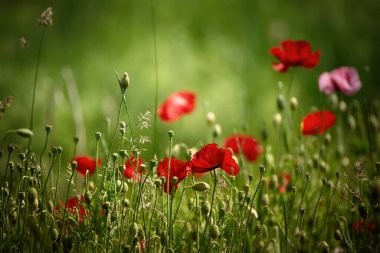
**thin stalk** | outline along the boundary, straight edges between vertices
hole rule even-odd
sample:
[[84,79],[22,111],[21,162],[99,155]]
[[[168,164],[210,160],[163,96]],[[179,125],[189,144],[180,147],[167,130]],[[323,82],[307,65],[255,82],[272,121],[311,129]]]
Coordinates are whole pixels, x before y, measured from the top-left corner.
[[244,234],[244,236],[242,237],[243,241],[243,248],[242,250],[244,251],[246,240],[244,238],[245,238],[247,233],[248,227],[250,221],[251,215],[249,215],[252,209],[253,203],[254,200],[257,193],[259,189],[263,178],[264,172],[261,172],[259,182],[257,186],[254,194],[250,202],[248,215],[246,224]]
[[309,239],[308,237],[308,242],[309,244],[312,235],[313,229],[315,223],[317,211],[319,205],[323,195],[325,188],[325,182],[323,182],[323,185],[321,193],[319,197],[316,205],[315,208],[313,216],[312,224],[310,230]]
[[157,117],[158,99],[158,65],[157,46],[157,42],[156,29],[155,20],[154,5],[153,0],[150,0],[151,10],[151,14],[152,20],[151,18],[153,31],[154,47],[155,67],[155,88],[154,109],[154,141],[153,139],[154,147],[154,154],[158,154],[158,142],[159,144],[158,137]]
[[[34,85],[33,89],[32,102],[31,109],[30,126],[29,128],[32,132],[33,130],[33,123],[35,99],[36,90],[38,73],[39,69],[41,54],[42,50],[43,40],[45,32],[46,27],[43,27],[41,33],[40,41],[38,50],[36,67],[35,72]],[[30,137],[29,146],[30,148],[31,143],[31,139]]]
[[156,207],[158,195],[158,191],[156,187],[155,189],[155,197],[153,206],[152,211],[151,217],[150,218],[148,231],[149,231],[148,233],[147,242],[148,252],[149,250],[150,240],[151,230],[151,226],[152,222]]
[[[202,248],[204,240],[205,240],[207,229],[211,219],[213,208],[214,201],[215,197],[216,188],[217,184],[217,177],[215,169],[213,170],[214,178],[214,185],[213,189],[211,205],[208,218],[207,217],[206,224],[202,238],[202,241],[200,246],[198,250],[198,253],[199,253]],[[208,249],[208,246],[207,247]]]
[[42,157],[47,147],[49,137],[49,133],[51,132],[47,132],[46,135],[44,146],[42,150],[40,155],[39,162],[41,169],[42,171]]
[[[49,170],[44,186],[42,190],[42,201],[41,206],[42,204],[42,209],[43,211],[45,201],[44,197],[45,197],[46,186],[47,186],[49,179],[54,163],[56,155],[57,154],[53,154],[52,160]],[[42,218],[42,215],[41,216]]]
[[284,195],[282,195],[283,205],[283,211],[285,227],[284,231],[285,233],[283,242],[281,244],[281,250],[279,251],[283,252],[283,248],[285,245],[286,249],[285,251],[287,251],[287,247],[288,233],[287,234],[288,228],[287,219],[286,210],[285,199]]

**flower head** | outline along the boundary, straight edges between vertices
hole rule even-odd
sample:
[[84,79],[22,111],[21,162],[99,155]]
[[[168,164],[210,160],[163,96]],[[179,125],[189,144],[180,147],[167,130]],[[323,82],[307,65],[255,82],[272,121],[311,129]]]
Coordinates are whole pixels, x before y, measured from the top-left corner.
[[[140,176],[142,172],[141,170],[141,166],[143,163],[143,159],[142,161],[141,157],[138,157],[138,164],[135,157],[130,157],[130,159],[127,159],[125,163],[124,176],[129,179],[130,179],[134,178],[136,182],[137,181],[140,179]],[[135,168],[137,171],[136,175],[135,173]]]
[[303,118],[301,125],[302,134],[305,135],[312,135],[321,134],[325,132],[327,130],[334,125],[336,118],[336,117],[332,112],[325,110],[316,112],[309,114]]
[[[163,177],[166,179],[164,184],[163,185],[165,194],[166,192],[167,194],[168,180],[169,182],[169,193],[171,193],[178,188],[178,186],[179,182],[183,180],[186,176],[187,172],[188,169],[189,171],[189,162],[183,162],[183,161],[172,158],[170,159],[170,169],[169,167],[169,158],[165,158],[165,159],[161,161],[158,165],[157,169],[157,173],[159,177]],[[176,184],[173,184],[173,177],[177,177],[178,180]]]
[[228,149],[218,148],[217,144],[207,144],[199,151],[193,156],[192,163],[191,171],[195,173],[202,173],[206,172],[211,171],[217,168],[221,168],[222,169],[229,174],[234,176],[238,174],[240,169],[238,165],[234,159],[233,159],[231,151]]
[[329,95],[333,93],[338,90],[342,91],[342,92],[348,96],[352,96],[360,90],[362,84],[356,69],[352,67],[341,67],[336,69],[331,72],[324,72],[319,78],[319,89],[326,94]]
[[[74,160],[77,162],[77,169],[76,167],[77,172],[84,176],[86,175],[86,171],[89,171],[89,175],[93,175],[91,174],[95,173],[96,167],[96,161],[90,157],[88,156],[78,156],[73,159]],[[100,166],[101,162],[98,158],[97,164]]]
[[225,147],[227,148],[231,148],[234,153],[237,154],[241,152],[248,161],[253,162],[257,160],[259,154],[262,153],[262,147],[260,147],[258,142],[256,139],[249,135],[245,135],[235,134],[237,135],[232,135],[228,137],[225,141]]
[[52,7],[48,7],[47,9],[42,12],[40,18],[38,20],[38,25],[45,27],[50,26],[52,26],[53,22],[53,18],[52,20],[53,14]]
[[[84,201],[84,197],[82,195],[80,201],[79,201],[77,197],[69,198],[65,206],[64,200],[63,202],[62,200],[61,205],[63,208],[66,208],[68,212],[74,215],[78,215],[78,221],[80,224],[83,220],[83,217],[86,216],[90,215],[89,214],[88,210],[83,206]],[[60,209],[59,205],[55,207],[55,209],[58,214],[60,213]]]
[[182,92],[177,92],[170,95],[159,107],[157,112],[161,120],[167,122],[172,122],[177,120],[183,116],[190,113],[194,110],[196,105],[195,102],[196,97],[195,93],[187,91],[180,91]]
[[277,174],[277,177],[280,181],[279,190],[281,193],[285,193],[287,189],[290,182],[291,177],[290,176],[288,173],[284,173],[280,174]]
[[309,42],[300,40],[298,41],[286,40],[281,43],[282,48],[278,46],[270,48],[270,53],[277,58],[281,62],[277,63],[273,63],[272,67],[275,70],[283,73],[287,72],[288,68],[294,66],[300,66],[305,68],[310,69],[314,67],[319,64],[320,50],[313,53],[311,51],[311,46]]

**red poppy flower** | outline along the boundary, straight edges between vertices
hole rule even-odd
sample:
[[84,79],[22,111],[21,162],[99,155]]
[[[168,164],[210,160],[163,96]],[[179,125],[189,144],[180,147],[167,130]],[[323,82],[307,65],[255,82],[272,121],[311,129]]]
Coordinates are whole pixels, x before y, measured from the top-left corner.
[[[178,188],[178,186],[179,182],[183,180],[186,176],[187,172],[189,169],[189,162],[185,162],[171,158],[170,161],[170,175],[168,175],[169,173],[169,158],[165,158],[165,159],[161,161],[158,165],[157,170],[158,177],[165,177],[165,182],[163,186],[164,188],[164,192],[167,193],[167,183],[169,180],[169,192],[171,193]],[[172,180],[175,175],[178,179],[178,181],[174,186]]]
[[172,122],[177,120],[183,116],[192,112],[195,108],[195,101],[196,97],[195,93],[187,91],[183,91],[181,92],[177,92],[170,95],[158,108],[157,112],[161,120],[167,122]]
[[[86,171],[88,170],[89,171],[89,175],[93,175],[91,174],[95,173],[96,167],[96,161],[90,157],[88,156],[79,156],[72,159],[75,160],[77,163],[77,169],[76,167],[77,172],[84,176],[86,175]],[[98,166],[100,166],[101,162],[98,158]]]
[[278,46],[270,48],[270,53],[277,58],[281,62],[277,63],[273,63],[272,66],[274,70],[285,73],[289,67],[296,66],[300,66],[305,68],[310,69],[314,67],[319,64],[320,50],[313,53],[311,51],[311,45],[306,41],[301,40],[297,41],[286,40],[281,43],[282,48]]
[[229,174],[234,176],[238,174],[240,169],[238,165],[234,159],[233,159],[231,151],[228,149],[218,148],[217,144],[207,144],[199,151],[194,155],[191,162],[192,166],[191,171],[197,173],[202,173],[207,172],[213,170],[217,168],[221,168],[222,169]]
[[[70,198],[67,202],[66,207],[67,211],[72,214],[77,215],[78,215],[78,221],[80,224],[83,220],[83,216],[88,216],[89,213],[88,212],[83,206],[82,202],[84,202],[84,198],[85,197],[81,196],[81,202],[79,201],[77,197]],[[65,206],[64,201],[63,200],[61,204],[64,208]],[[56,210],[59,214],[59,208],[57,205]]]
[[320,111],[313,113],[308,114],[307,116],[303,118],[301,125],[302,134],[305,135],[312,135],[321,134],[323,133],[334,125],[336,118],[336,117],[332,112],[325,110],[321,111]]
[[251,136],[249,135],[241,135],[238,134],[230,136],[225,140],[225,147],[227,148],[231,148],[234,153],[237,154],[241,152],[247,160],[253,162],[257,160],[259,154],[262,153],[262,147],[260,147],[258,141]]
[[[125,163],[124,176],[129,179],[130,179],[134,178],[137,183],[140,178],[141,173],[141,164],[143,164],[143,161],[140,156],[138,159],[138,164],[136,164],[136,158],[134,157],[130,157],[130,159],[127,159]],[[135,168],[137,171],[136,175],[135,173]]]
[[282,174],[278,174],[277,176],[280,181],[279,191],[282,193],[285,193],[290,182],[290,178],[291,178],[289,174],[288,173],[284,173]]

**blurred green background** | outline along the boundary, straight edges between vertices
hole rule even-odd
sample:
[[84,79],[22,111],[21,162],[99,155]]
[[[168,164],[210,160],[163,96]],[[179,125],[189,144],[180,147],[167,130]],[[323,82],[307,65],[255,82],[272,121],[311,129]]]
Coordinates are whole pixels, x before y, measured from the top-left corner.
[[[207,111],[213,111],[223,128],[223,137],[241,129],[242,125],[248,125],[250,134],[258,136],[263,127],[271,127],[279,81],[288,82],[291,75],[274,72],[270,65],[277,60],[268,53],[270,48],[279,44],[284,39],[303,39],[311,42],[313,51],[322,50],[321,64],[312,70],[295,69],[291,93],[297,96],[302,86],[301,108],[305,113],[313,105],[321,106],[326,97],[318,91],[317,79],[321,73],[342,66],[353,66],[357,68],[363,83],[363,89],[354,97],[370,99],[379,95],[380,34],[378,28],[380,21],[380,5],[374,0],[353,1],[347,0],[332,0],[309,1],[300,0],[282,1],[278,0],[160,1],[153,0],[154,24],[156,28],[158,65],[159,104],[171,93],[180,90],[192,90],[198,94],[196,111],[179,122],[168,124],[158,122],[162,140],[168,129],[175,129],[177,142],[183,141],[191,146],[208,141],[205,137],[208,133],[205,117]],[[127,99],[133,124],[137,124],[139,113],[144,113],[147,109],[154,110],[155,64],[154,40],[151,2],[147,0],[137,1],[120,0],[112,1],[25,1],[2,1],[0,11],[0,88],[1,100],[8,95],[14,96],[14,102],[0,121],[0,132],[29,125],[31,100],[38,47],[42,28],[36,25],[41,12],[49,6],[53,6],[53,26],[47,28],[43,43],[40,67],[37,84],[35,131],[34,143],[41,148],[44,138],[44,125],[53,124],[52,145],[60,145],[71,152],[72,137],[76,135],[80,137],[79,153],[94,154],[95,144],[94,132],[99,131],[106,135],[113,129],[120,97],[115,72],[129,72],[131,83],[127,91]],[[19,45],[19,38],[26,36],[29,46],[23,50]],[[111,123],[111,130],[106,123],[108,118]]]

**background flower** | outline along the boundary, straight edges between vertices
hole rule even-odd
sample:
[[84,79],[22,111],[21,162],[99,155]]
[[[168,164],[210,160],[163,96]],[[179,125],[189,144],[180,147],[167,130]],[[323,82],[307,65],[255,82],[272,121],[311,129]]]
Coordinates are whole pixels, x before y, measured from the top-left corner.
[[168,122],[172,122],[177,120],[183,116],[190,113],[194,110],[196,105],[195,101],[196,97],[195,93],[187,91],[180,91],[182,92],[177,92],[170,95],[159,107],[157,112],[161,120]]
[[362,84],[356,69],[352,67],[341,67],[330,72],[324,72],[319,78],[319,90],[329,95],[333,93],[338,90],[342,91],[345,95],[351,96],[358,92],[361,88]]
[[[170,160],[170,176],[169,173],[169,158],[165,158],[158,164],[157,171],[158,177],[165,177],[165,182],[163,186],[164,188],[164,192],[167,193],[167,183],[169,180],[169,193],[171,193],[178,188],[178,186],[179,182],[183,180],[186,176],[187,172],[189,168],[189,163],[187,162],[183,162],[183,161],[172,158]],[[174,176],[178,178],[178,181],[174,186],[172,180]]]
[[191,171],[197,173],[202,173],[207,172],[213,170],[217,168],[221,168],[222,169],[229,174],[234,176],[238,174],[240,169],[238,165],[234,159],[233,159],[231,151],[228,149],[218,148],[217,144],[207,144],[199,151],[195,154],[191,162],[192,164]]
[[[86,175],[86,171],[88,170],[89,171],[89,175],[93,175],[91,174],[95,173],[96,167],[96,161],[90,157],[88,156],[78,156],[73,159],[74,160],[77,162],[77,169],[76,167],[77,172],[84,176]],[[98,166],[100,166],[101,162],[98,158]]]
[[281,61],[280,62],[271,64],[274,70],[281,72],[287,72],[288,68],[294,66],[300,66],[305,68],[310,69],[314,67],[319,64],[320,50],[313,53],[311,51],[311,46],[309,42],[301,40],[297,41],[287,40],[281,43],[282,48],[280,47],[274,47],[270,49],[270,53]]
[[[139,158],[138,156],[138,163],[136,163],[136,158],[132,156],[129,160],[128,158],[125,163],[124,174],[125,177],[129,179],[130,179],[134,178],[137,183],[139,179],[142,172],[141,171],[141,164],[143,164],[144,163],[140,156]],[[137,172],[135,176],[135,168]]]
[[327,130],[334,125],[336,118],[336,117],[332,112],[325,110],[316,112],[309,114],[303,118],[301,125],[302,134],[305,135],[310,135],[321,134],[325,132]]
[[226,138],[224,147],[225,146],[227,148],[231,148],[234,153],[237,154],[241,152],[247,160],[252,162],[257,160],[259,154],[262,153],[262,147],[261,147],[256,139],[249,135],[245,135],[235,134],[237,135],[232,135]]

